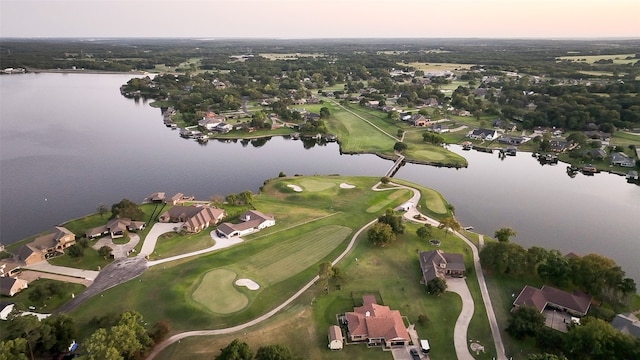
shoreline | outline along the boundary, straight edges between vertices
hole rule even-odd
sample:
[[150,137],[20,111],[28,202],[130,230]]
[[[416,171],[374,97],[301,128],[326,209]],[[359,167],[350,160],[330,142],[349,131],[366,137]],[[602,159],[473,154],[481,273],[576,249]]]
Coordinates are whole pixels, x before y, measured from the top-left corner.
[[86,69],[44,69],[26,68],[26,73],[36,73],[34,74],[43,73],[51,73],[74,74],[116,74],[116,75],[120,74],[125,75],[129,74],[134,75],[148,75],[153,73],[145,71],[110,71]]

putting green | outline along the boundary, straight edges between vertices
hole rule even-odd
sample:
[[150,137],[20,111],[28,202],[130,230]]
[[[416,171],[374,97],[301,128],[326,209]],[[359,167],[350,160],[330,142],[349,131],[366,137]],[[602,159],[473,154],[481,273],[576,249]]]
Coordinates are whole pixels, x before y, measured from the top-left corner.
[[300,184],[305,190],[313,192],[318,192],[326,190],[332,187],[336,186],[336,184],[332,182],[316,180],[314,179],[305,179],[301,181],[300,180]]
[[441,196],[437,191],[430,189],[424,189],[422,193],[426,202],[428,208],[432,211],[439,214],[447,214],[447,209],[446,205]]
[[247,306],[248,302],[248,298],[234,287],[233,283],[236,277],[236,273],[232,271],[224,269],[217,269],[208,272],[203,276],[197,288],[192,294],[192,298],[197,302],[201,304],[213,312],[217,313],[226,314],[238,311]]

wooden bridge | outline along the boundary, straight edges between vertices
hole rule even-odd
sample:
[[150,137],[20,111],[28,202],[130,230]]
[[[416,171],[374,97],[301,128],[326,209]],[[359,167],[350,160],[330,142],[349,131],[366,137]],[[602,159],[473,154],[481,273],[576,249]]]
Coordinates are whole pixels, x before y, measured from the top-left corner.
[[392,166],[387,172],[384,176],[387,177],[393,177],[395,174],[404,163],[405,156],[401,155],[399,157]]

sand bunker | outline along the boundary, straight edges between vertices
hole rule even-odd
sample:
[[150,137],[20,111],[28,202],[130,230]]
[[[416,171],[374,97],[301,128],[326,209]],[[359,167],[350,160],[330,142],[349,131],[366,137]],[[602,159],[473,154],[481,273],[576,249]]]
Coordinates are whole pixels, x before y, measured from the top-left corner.
[[340,186],[340,188],[345,189],[352,189],[356,187],[356,186],[351,184],[345,183],[341,183]]
[[248,288],[250,290],[258,290],[260,287],[256,282],[250,279],[245,279],[247,278],[243,279],[240,279],[236,280],[235,284],[238,286],[244,286]]
[[298,192],[302,192],[303,190],[300,186],[291,184],[290,184],[286,186],[290,188],[294,190],[292,191]]

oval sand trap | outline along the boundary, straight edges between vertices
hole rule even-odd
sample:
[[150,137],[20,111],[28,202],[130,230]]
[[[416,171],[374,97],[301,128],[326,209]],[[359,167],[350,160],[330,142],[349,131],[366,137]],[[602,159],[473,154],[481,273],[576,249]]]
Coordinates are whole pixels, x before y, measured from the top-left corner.
[[294,191],[297,192],[302,192],[303,190],[300,186],[292,184],[290,184],[288,185],[286,186],[290,188]]
[[250,279],[242,278],[244,279],[240,279],[236,280],[235,284],[238,286],[244,286],[246,287],[250,290],[257,290],[261,287],[256,282]]
[[248,302],[248,298],[234,287],[233,282],[236,277],[236,273],[226,269],[218,269],[207,272],[202,278],[201,282],[192,294],[193,299],[215,313],[220,313],[225,314],[235,312],[240,310],[247,306]]
[[345,189],[352,189],[356,187],[356,186],[351,184],[345,183],[341,183],[340,186],[340,188]]

